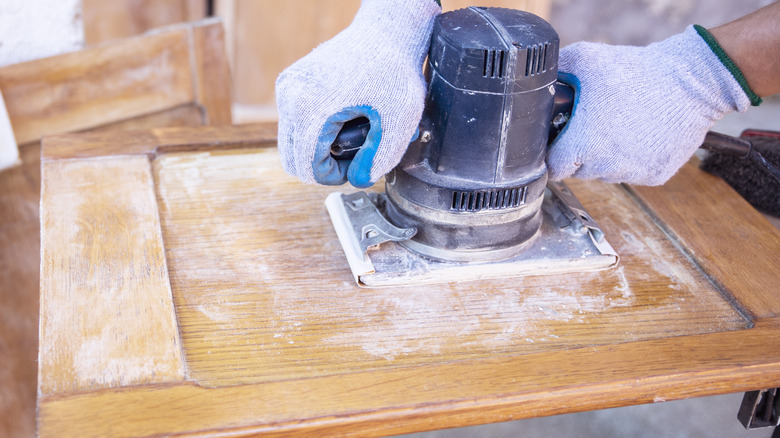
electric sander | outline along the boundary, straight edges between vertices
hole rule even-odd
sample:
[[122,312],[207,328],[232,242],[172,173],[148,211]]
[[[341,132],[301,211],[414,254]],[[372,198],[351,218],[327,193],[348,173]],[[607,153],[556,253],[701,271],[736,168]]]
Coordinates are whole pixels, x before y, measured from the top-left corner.
[[[528,12],[498,8],[471,7],[442,14],[435,21],[425,72],[428,90],[418,138],[410,144],[400,164],[385,177],[385,193],[333,194],[325,201],[353,273],[359,284],[371,286],[477,279],[610,268],[618,263],[618,258],[591,217],[562,183],[548,182],[545,157],[548,144],[565,124],[571,111],[574,90],[557,81],[559,36],[546,21]],[[347,122],[330,150],[335,159],[350,159],[363,142],[367,129],[366,119]]]

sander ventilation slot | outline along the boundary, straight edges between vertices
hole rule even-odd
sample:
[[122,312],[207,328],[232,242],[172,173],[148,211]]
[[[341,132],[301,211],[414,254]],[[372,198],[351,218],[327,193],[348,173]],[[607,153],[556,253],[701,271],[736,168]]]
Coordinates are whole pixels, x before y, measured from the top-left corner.
[[498,78],[503,78],[505,66],[505,51],[501,50],[484,50],[483,77]]
[[513,188],[484,191],[473,191],[469,192],[463,191],[454,191],[453,195],[452,210],[461,211],[476,212],[482,210],[496,210],[517,207],[525,203],[526,199],[526,187]]
[[546,61],[547,55],[548,43],[544,43],[543,45],[535,45],[528,47],[526,63],[525,76],[531,76],[548,71],[547,70],[547,65]]

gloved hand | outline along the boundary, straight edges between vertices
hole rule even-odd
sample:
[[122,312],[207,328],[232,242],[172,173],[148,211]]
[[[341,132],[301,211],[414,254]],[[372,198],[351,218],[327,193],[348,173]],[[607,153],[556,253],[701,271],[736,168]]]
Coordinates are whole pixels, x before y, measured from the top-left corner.
[[[416,132],[423,108],[426,86],[422,71],[422,64],[427,52],[434,19],[442,10],[433,0],[363,0],[360,9],[349,27],[286,69],[277,79],[276,88],[279,123],[278,143],[284,170],[305,182],[332,185],[348,182],[357,187],[370,186],[397,165]],[[330,146],[345,122],[362,116],[369,119],[371,127],[364,145],[351,161],[338,161],[330,157]]]
[[573,114],[568,124],[552,145],[547,158],[550,179],[558,180],[572,176],[585,179],[599,179],[609,182],[623,182],[642,185],[660,185],[667,181],[690,157],[701,144],[707,131],[727,113],[746,110],[752,102],[744,89],[692,25],[683,33],[645,47],[615,46],[596,43],[576,43],[561,50],[559,61],[559,79],[575,87],[576,93]]

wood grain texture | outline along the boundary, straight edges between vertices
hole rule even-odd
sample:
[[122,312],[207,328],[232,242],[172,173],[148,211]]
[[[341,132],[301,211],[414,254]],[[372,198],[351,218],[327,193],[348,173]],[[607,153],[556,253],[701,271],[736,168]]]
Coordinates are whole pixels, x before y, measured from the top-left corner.
[[[732,242],[719,236],[754,219],[736,207],[720,209],[723,221],[708,223],[711,232],[689,251],[685,246],[686,223],[631,188],[595,182],[571,181],[569,185],[604,230],[622,259],[621,268],[598,273],[380,290],[356,289],[322,204],[328,188],[304,186],[281,171],[275,149],[251,147],[265,131],[259,127],[217,127],[207,131],[180,128],[133,133],[115,142],[135,148],[135,156],[124,155],[105,134],[83,135],[81,147],[76,136],[51,137],[44,147],[43,167],[129,160],[152,160],[155,194],[165,248],[157,247],[155,258],[166,261],[188,374],[168,382],[41,394],[38,403],[40,436],[158,436],[162,435],[225,436],[377,436],[780,386],[780,354],[770,347],[780,334],[780,317],[759,310],[780,307],[780,295],[760,292],[757,300],[751,287],[735,291],[702,254],[716,254]],[[720,199],[692,189],[692,181],[675,178],[653,196],[674,198],[678,215],[696,215],[704,202],[732,204],[733,191],[718,192]],[[780,284],[780,274],[744,257],[726,261],[750,276],[768,275],[772,284]],[[749,255],[773,260],[780,244],[770,239]],[[763,237],[772,225],[756,221],[753,238]],[[43,174],[48,183],[64,180],[67,175]],[[693,168],[693,182],[709,182]]]
[[[207,107],[192,100],[157,111],[148,107],[142,115],[137,115],[136,107],[126,105],[125,96],[137,90],[134,76],[144,68],[123,58],[150,52],[141,48],[149,44],[151,52],[159,41],[159,36],[143,36],[130,43],[109,44],[87,52],[95,57],[71,54],[0,69],[0,88],[16,87],[17,104],[8,108],[29,141],[20,148],[22,165],[0,173],[0,357],[4,358],[0,371],[0,437],[30,437],[35,435],[36,359],[38,351],[38,331],[40,244],[39,204],[40,200],[40,161],[41,147],[37,140],[38,136],[48,133],[88,129],[105,132],[127,129],[148,129],[161,126],[193,126],[205,123]],[[46,95],[47,89],[52,93],[52,104],[30,105],[31,101]],[[101,77],[108,81],[91,83],[80,77],[86,71],[87,77]],[[104,87],[118,87],[99,97],[93,96]],[[102,112],[112,116],[95,120],[93,115]],[[48,70],[53,64],[62,75],[53,75]],[[192,67],[189,61],[182,67],[188,75]],[[77,110],[72,112],[58,105],[71,106]],[[147,60],[153,66],[160,58],[152,58]],[[89,110],[79,110],[81,105],[89,105]],[[47,85],[39,82],[44,79],[53,82]],[[74,62],[85,62],[83,66],[73,65]],[[215,109],[224,113],[224,109],[211,105]],[[125,79],[109,82],[125,75]],[[157,46],[160,51],[169,49]],[[34,95],[25,96],[28,90]]]
[[194,73],[197,101],[205,108],[208,119],[207,124],[212,125],[228,125],[232,123],[231,106],[231,76],[224,42],[225,38],[224,30],[218,18],[200,22],[191,28],[191,41],[194,60]]
[[[780,230],[770,224],[767,219],[742,198],[724,181],[689,164],[674,176],[672,181],[661,187],[633,187],[635,193],[693,256],[699,261],[703,270],[721,284],[731,297],[755,317],[774,317],[780,315],[780,302],[777,298],[780,287],[778,280],[780,276]],[[737,224],[732,219],[736,217],[741,218]]]
[[[22,165],[0,173],[0,292],[0,357],[4,358],[3,365],[0,369],[0,437],[35,437],[35,418],[37,383],[38,325],[40,268],[40,221],[39,217],[41,145],[37,142],[21,147]],[[95,129],[102,132],[117,131],[129,128],[139,129],[160,126],[191,126],[203,123],[202,110],[193,104],[106,125]]]
[[234,92],[235,102],[243,104],[274,105],[274,85],[276,78],[283,69],[308,53],[319,44],[333,37],[351,22],[360,4],[360,0],[290,0],[282,2],[270,0],[218,0],[217,12],[231,11],[233,28],[227,28],[228,47],[232,49],[231,64],[234,80]]
[[43,143],[42,157],[43,161],[66,159],[91,158],[110,155],[146,155],[151,157],[159,153],[185,151],[220,149],[256,147],[260,145],[272,146],[276,144],[276,123],[262,123],[231,126],[205,126],[194,128],[171,127],[148,130],[136,130],[124,132],[121,136],[108,132],[97,132],[51,136]]
[[0,68],[0,83],[17,139],[20,144],[40,139],[44,135],[90,128],[125,118],[146,114],[194,101],[190,61],[188,36],[185,28],[177,31],[130,39],[116,44]]
[[82,132],[97,133],[102,133],[148,129],[156,127],[187,127],[192,128],[202,126],[206,121],[205,109],[201,106],[195,103],[189,103],[168,109],[125,119],[99,126]]
[[185,117],[189,126],[196,115],[182,107],[195,105],[201,108],[201,117],[214,124],[229,124],[231,119],[230,80],[229,68],[224,53],[224,34],[219,19],[210,19],[190,24],[186,24],[86,50],[0,68],[0,88],[5,98],[14,132],[19,144],[35,141],[46,135],[85,130],[143,117],[159,119],[161,113],[167,113],[179,122]]
[[192,21],[205,18],[205,0],[82,0],[82,7],[84,27],[84,36],[86,45],[92,45],[134,36],[155,28],[185,21]]
[[[21,147],[22,165],[0,173],[0,355],[3,359],[3,365],[0,369],[0,437],[35,437],[35,420],[37,377],[39,290],[40,244],[40,221],[39,217],[41,145],[37,142]],[[132,127],[138,129],[158,126],[202,124],[201,110],[193,106],[186,106],[104,126],[98,129],[104,132]]]
[[275,149],[224,153],[166,154],[155,160],[154,170],[172,286],[190,377],[205,386],[219,386],[301,378],[363,370],[380,370],[442,362],[538,352],[746,328],[747,323],[674,245],[620,186],[591,182],[574,184],[574,189],[594,217],[604,218],[601,225],[623,261],[619,269],[602,272],[366,290],[355,285],[322,201],[334,188],[304,187],[295,179],[284,174]]
[[193,21],[200,20],[207,17],[207,6],[208,0],[181,0],[184,10],[184,17],[185,21]]
[[41,212],[41,283],[39,364],[39,394],[51,394],[101,388],[183,380],[185,370],[171,296],[150,166],[146,156],[125,158],[49,162],[42,165]]
[[776,323],[751,329],[749,337],[739,331],[677,338],[675,342],[647,341],[518,356],[449,363],[431,363],[424,366],[394,369],[381,372],[359,372],[315,378],[216,388],[204,388],[189,384],[129,388],[118,391],[100,391],[47,398],[40,403],[39,422],[40,436],[156,436],[170,434],[194,436],[378,436],[511,420],[755,389],[780,380],[780,354],[773,350],[762,356],[754,353],[771,343],[779,328]]

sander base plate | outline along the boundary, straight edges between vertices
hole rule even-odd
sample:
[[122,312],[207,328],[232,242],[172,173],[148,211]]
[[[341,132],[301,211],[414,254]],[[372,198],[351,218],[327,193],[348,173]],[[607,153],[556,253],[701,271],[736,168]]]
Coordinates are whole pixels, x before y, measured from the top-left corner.
[[[373,223],[358,223],[372,219],[350,217],[347,195],[337,192],[327,196],[326,205],[354,278],[360,287],[382,287],[482,280],[603,270],[618,266],[619,258],[596,224],[563,183],[550,181],[542,206],[543,222],[535,241],[519,254],[503,260],[488,262],[448,262],[429,259],[409,250],[397,241],[389,240],[367,247],[361,246],[360,235],[353,231],[373,227]],[[371,202],[376,203],[377,195],[372,193]]]

